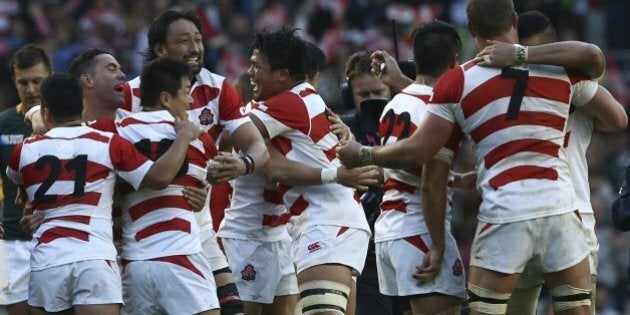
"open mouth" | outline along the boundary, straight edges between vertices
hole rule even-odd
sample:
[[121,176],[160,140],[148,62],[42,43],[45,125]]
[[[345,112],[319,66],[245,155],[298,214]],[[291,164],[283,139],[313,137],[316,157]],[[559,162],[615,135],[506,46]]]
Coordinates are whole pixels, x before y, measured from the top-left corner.
[[114,88],[114,90],[118,92],[122,92],[123,91],[124,83],[121,83],[117,84]]
[[185,59],[186,63],[190,65],[198,65],[199,63],[199,57],[197,56],[195,57],[189,57]]

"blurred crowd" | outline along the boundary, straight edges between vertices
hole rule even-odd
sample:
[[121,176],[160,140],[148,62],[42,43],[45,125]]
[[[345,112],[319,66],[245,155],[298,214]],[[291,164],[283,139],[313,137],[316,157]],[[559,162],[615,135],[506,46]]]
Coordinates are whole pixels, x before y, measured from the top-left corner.
[[[287,26],[301,29],[304,36],[319,46],[327,55],[327,65],[321,74],[319,91],[331,108],[340,113],[347,110],[341,102],[339,88],[345,80],[344,67],[349,55],[358,51],[384,49],[401,60],[411,59],[410,32],[414,25],[439,18],[458,26],[464,42],[463,62],[474,55],[474,46],[469,40],[466,28],[465,0],[198,0],[0,0],[0,110],[19,103],[6,62],[15,50],[28,43],[40,44],[53,54],[55,72],[64,72],[71,58],[86,48],[99,47],[109,51],[117,58],[128,78],[137,76],[144,62],[141,53],[147,48],[146,35],[149,22],[166,8],[194,9],[202,20],[206,67],[234,82],[249,66],[249,45],[254,33],[265,29],[272,30]],[[627,272],[630,235],[618,232],[611,226],[610,205],[616,197],[625,165],[630,165],[630,134],[626,132],[612,135],[595,134],[588,153],[592,201],[597,221],[597,232],[600,244],[598,299],[598,314],[621,314],[630,312],[626,304],[630,303]],[[607,56],[608,69],[601,82],[626,106],[630,106],[630,38],[623,33],[630,28],[630,0],[514,0],[518,13],[535,9],[544,12],[554,23],[560,40],[581,40],[597,44]],[[461,247],[462,257],[466,257],[474,232],[479,197],[472,193],[458,193],[454,202],[454,233]],[[469,155],[462,154],[457,169],[468,170],[474,165]]]

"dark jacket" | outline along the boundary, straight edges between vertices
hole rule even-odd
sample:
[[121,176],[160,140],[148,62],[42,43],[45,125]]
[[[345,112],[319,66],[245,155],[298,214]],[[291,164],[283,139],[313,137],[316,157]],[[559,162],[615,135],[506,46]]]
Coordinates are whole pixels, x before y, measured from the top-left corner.
[[618,199],[613,203],[612,208],[612,217],[615,227],[621,231],[630,231],[630,167],[627,167],[625,171],[625,179],[619,193]]

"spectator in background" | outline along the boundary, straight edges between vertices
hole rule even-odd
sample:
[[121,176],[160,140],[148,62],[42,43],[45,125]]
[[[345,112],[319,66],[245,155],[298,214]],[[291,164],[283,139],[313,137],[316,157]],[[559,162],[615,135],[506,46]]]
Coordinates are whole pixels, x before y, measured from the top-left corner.
[[[362,144],[371,146],[380,144],[380,136],[378,132],[378,123],[380,115],[385,105],[391,98],[392,94],[390,88],[381,81],[376,75],[371,72],[371,56],[369,52],[358,52],[351,55],[346,64],[346,82],[342,88],[342,100],[344,107],[353,110],[353,113],[342,115],[342,120],[349,128],[355,139]],[[380,212],[379,206],[383,193],[381,187],[376,187],[364,192],[361,198],[361,202],[372,233],[365,262],[364,270],[357,279],[356,314],[360,315],[377,314],[402,314],[400,307],[409,303],[403,303],[392,297],[380,293],[376,261],[374,241],[374,223]]]
[[[626,167],[624,174],[624,181],[619,191],[619,195],[612,205],[612,222],[617,230],[624,232],[630,231],[630,167]],[[605,272],[603,266],[604,262],[611,262],[615,261],[612,256],[624,250],[622,246],[627,248],[630,243],[630,237],[628,237],[628,233],[626,233],[626,237],[622,238],[614,235],[616,233],[599,230],[597,232],[601,234],[605,233],[608,234],[606,239],[611,241],[611,246],[602,246],[601,252],[604,253],[604,248],[613,247],[611,252],[605,251],[611,256],[607,256],[606,259],[602,259],[602,273],[620,270],[613,265],[608,267]],[[630,277],[630,259],[625,261],[625,267],[626,271],[625,280],[626,285],[622,286],[621,290],[626,292],[620,296],[628,295],[628,284],[628,280]],[[619,274],[612,276],[612,278],[620,279]],[[602,215],[607,212],[606,211],[602,211]],[[624,302],[622,297],[620,304]],[[626,242],[620,241],[624,239]],[[623,304],[621,308],[623,311]]]
[[[351,131],[359,142],[365,142],[371,145],[379,145],[379,140],[376,127],[384,105],[392,98],[392,92],[390,88],[379,79],[380,78],[371,72],[371,63],[370,52],[359,52],[350,56],[346,64],[345,72],[346,76],[346,82],[343,86],[341,92],[342,102],[347,109],[353,110],[351,114],[342,116],[344,123],[350,127]],[[369,100],[381,100],[376,102],[364,102]]]

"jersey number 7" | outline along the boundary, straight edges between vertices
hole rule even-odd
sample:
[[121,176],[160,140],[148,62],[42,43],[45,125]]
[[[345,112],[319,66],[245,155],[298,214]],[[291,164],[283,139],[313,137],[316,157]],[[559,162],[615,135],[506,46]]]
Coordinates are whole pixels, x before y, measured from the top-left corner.
[[518,69],[510,68],[503,68],[502,70],[501,77],[506,78],[511,78],[515,79],[515,84],[511,96],[508,108],[506,115],[506,121],[512,120],[516,120],[518,117],[523,99],[524,98],[529,78],[529,74],[527,70]]

